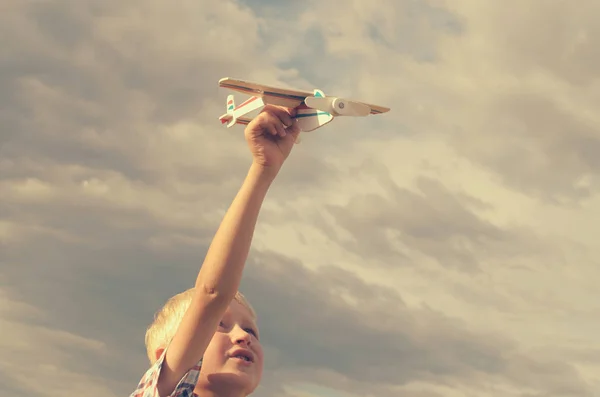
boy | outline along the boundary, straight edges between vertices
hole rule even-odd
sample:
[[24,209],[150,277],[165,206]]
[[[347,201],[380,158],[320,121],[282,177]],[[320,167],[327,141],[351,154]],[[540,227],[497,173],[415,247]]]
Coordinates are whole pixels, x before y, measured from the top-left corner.
[[[268,190],[291,151],[300,131],[293,110],[269,105],[245,128],[245,136],[253,158],[248,174],[224,218],[213,240],[198,274],[195,287],[172,298],[158,315],[154,325],[149,328],[146,338],[152,367],[144,375],[132,397],[245,397],[254,391],[262,377],[263,354],[253,310],[238,290],[259,212]],[[170,322],[172,331],[165,327]]]

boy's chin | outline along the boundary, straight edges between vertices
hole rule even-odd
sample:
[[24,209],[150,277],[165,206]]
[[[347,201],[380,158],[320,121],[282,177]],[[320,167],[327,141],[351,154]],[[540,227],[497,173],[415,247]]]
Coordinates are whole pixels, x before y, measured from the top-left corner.
[[207,379],[213,388],[224,389],[238,389],[246,391],[249,394],[254,391],[260,381],[254,373],[246,373],[240,370],[228,371],[224,370],[223,372],[212,373],[207,376]]

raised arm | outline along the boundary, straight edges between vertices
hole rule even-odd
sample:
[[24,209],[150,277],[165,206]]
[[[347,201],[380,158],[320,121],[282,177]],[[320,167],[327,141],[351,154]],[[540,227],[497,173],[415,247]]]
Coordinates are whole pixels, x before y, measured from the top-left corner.
[[[245,131],[246,139],[253,156],[253,161],[245,180],[227,212],[213,240],[198,274],[194,297],[171,343],[167,349],[157,387],[161,396],[169,396],[184,374],[201,359],[224,313],[238,290],[249,251],[255,227],[262,204],[270,186],[290,152],[299,132],[297,125],[292,125],[291,113],[280,107],[267,106],[247,127]],[[282,125],[291,126],[286,130]]]

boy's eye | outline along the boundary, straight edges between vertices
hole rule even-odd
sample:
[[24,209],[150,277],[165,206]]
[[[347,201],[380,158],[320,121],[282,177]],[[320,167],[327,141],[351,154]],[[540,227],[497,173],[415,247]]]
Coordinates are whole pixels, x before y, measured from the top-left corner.
[[255,330],[251,328],[246,328],[245,331],[251,334],[256,337],[257,337],[257,334]]

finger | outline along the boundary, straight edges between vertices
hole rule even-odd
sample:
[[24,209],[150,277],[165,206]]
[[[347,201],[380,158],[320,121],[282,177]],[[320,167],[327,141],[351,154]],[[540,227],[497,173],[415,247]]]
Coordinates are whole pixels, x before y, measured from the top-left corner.
[[295,112],[295,109],[291,109],[279,106],[268,105],[263,109],[266,113],[274,115],[279,118],[282,124],[288,129],[292,125],[292,118],[291,111]]
[[289,128],[293,126],[293,120],[289,113],[286,112],[279,115],[280,120],[285,127],[285,128]]
[[[277,136],[279,133],[277,126],[281,121],[276,117],[271,114],[266,113],[262,117],[260,125],[262,128],[265,135],[269,136]],[[280,128],[283,129],[283,127]]]
[[280,115],[275,114],[271,114],[267,117],[269,118],[269,122],[274,126],[277,132],[277,135],[284,137],[286,136],[286,127],[281,119]]
[[286,131],[284,126],[281,120],[277,119],[278,120],[274,122],[274,125],[276,128],[279,136],[284,137],[286,136]]
[[292,120],[292,124],[287,130],[288,134],[294,134],[296,135],[301,131],[300,126],[298,119],[294,119]]
[[279,131],[275,123],[271,122],[267,122],[265,125],[266,133],[267,131],[269,135],[274,137],[278,135],[279,135]]
[[302,132],[299,126],[298,120],[294,120],[294,122],[292,126],[286,130],[287,134],[285,140],[287,144],[292,145],[295,143],[299,143],[300,141],[300,133]]
[[287,128],[291,127],[293,123],[293,118],[296,114],[296,109],[283,108],[282,107],[281,112],[277,112],[278,117],[280,118],[282,122],[285,126]]

